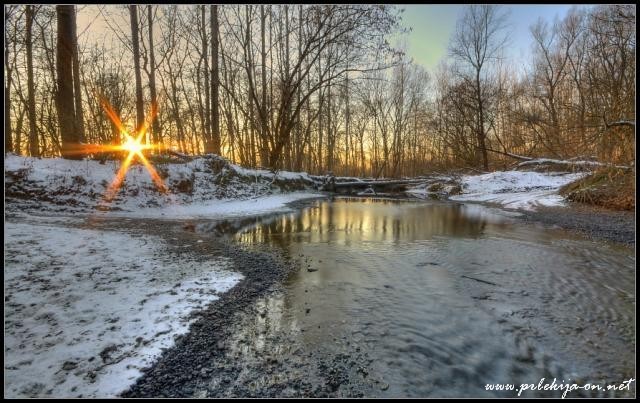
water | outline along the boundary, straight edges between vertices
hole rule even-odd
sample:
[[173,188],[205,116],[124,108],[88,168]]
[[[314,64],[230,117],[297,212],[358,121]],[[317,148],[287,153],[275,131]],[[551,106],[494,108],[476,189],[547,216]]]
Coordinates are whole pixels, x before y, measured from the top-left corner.
[[[262,378],[263,384],[302,376],[311,383],[328,384],[335,395],[349,395],[355,390],[366,396],[448,397],[461,396],[515,396],[515,392],[486,391],[485,384],[537,384],[542,378],[583,385],[587,382],[604,385],[635,377],[635,255],[632,249],[588,241],[566,233],[523,224],[498,211],[477,206],[445,203],[345,198],[318,202],[302,211],[265,219],[240,231],[234,238],[250,247],[275,248],[301,267],[284,285],[283,290],[257,302],[258,314],[247,315],[238,331],[235,347],[238,358],[253,362],[269,355],[294,363],[297,370],[284,371],[280,378]],[[572,391],[568,396],[618,396],[626,393]],[[523,396],[548,396],[550,392],[526,392]],[[333,357],[333,363],[326,364],[323,357]]]

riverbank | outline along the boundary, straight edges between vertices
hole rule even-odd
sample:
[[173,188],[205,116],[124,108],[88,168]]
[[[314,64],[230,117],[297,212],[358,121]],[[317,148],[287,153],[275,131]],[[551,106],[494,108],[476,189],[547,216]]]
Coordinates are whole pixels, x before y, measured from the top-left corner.
[[[206,261],[216,254],[232,259],[235,271],[244,277],[237,285],[199,314],[199,319],[191,327],[189,333],[177,339],[174,347],[168,350],[127,390],[122,393],[121,397],[312,397],[363,396],[374,387],[385,387],[371,380],[360,383],[339,375],[347,370],[365,367],[368,363],[363,353],[351,351],[340,354],[307,351],[282,334],[272,335],[270,329],[277,320],[273,316],[273,307],[264,307],[264,303],[272,295],[284,292],[283,286],[289,276],[303,269],[299,263],[267,245],[248,249],[229,238],[237,229],[257,221],[249,219],[201,223],[194,231],[186,231],[180,222],[153,223],[145,228],[148,233],[163,232],[183,243],[196,246],[190,251]],[[294,206],[301,208],[309,205],[309,201],[297,201]],[[205,238],[206,242],[194,243],[195,239]],[[110,227],[114,223],[104,223]]]
[[[509,224],[486,224],[472,213],[468,224],[464,224],[465,209],[446,203],[400,203],[384,199],[367,201],[362,205],[355,198],[337,198],[333,207],[316,205],[302,214],[301,223],[313,217],[324,217],[323,226],[309,233],[295,224],[298,214],[262,219],[258,228],[247,233],[237,264],[252,260],[251,255],[269,256],[258,271],[272,286],[256,291],[250,282],[242,282],[212,307],[211,317],[203,317],[202,329],[197,323],[184,343],[167,352],[123,397],[356,397],[411,396],[499,396],[481,389],[485,376],[512,382],[535,379],[534,373],[582,382],[621,379],[633,368],[628,358],[593,361],[594,357],[612,357],[611,353],[629,347],[634,328],[629,328],[626,307],[622,318],[601,309],[598,301],[627,295],[630,283],[623,293],[600,286],[610,264],[600,260],[575,262],[573,253],[582,256],[585,241],[565,239],[561,233]],[[413,256],[401,252],[402,260],[394,260],[394,274],[388,273],[388,251],[377,253],[356,247],[362,227],[361,205],[396,214],[398,209],[433,208],[433,219],[401,227],[395,234],[423,239],[446,234],[463,237],[449,248],[439,241],[427,243]],[[436,311],[412,305],[428,324],[426,332],[397,333],[380,319],[380,310],[392,310],[401,295],[424,295],[438,294],[442,305]],[[486,326],[474,325],[466,338],[441,340],[432,351],[429,332],[446,332],[467,322],[456,315],[479,315],[495,337],[506,337],[494,359],[503,364],[484,362],[485,370],[477,373],[467,355],[485,355],[485,349],[474,349],[478,342],[487,349],[494,342],[481,336]],[[433,363],[427,382],[413,383],[421,377],[415,368],[400,378],[396,377],[413,366],[415,361]],[[382,248],[394,235],[387,231],[370,233],[365,244]],[[405,360],[382,361],[379,355],[385,339],[392,339],[393,357],[402,356]],[[197,237],[221,233],[212,222],[196,228]],[[368,216],[365,232],[380,228],[369,221],[383,223],[385,216]],[[454,372],[461,380],[453,389],[443,382]],[[443,321],[442,317],[460,303],[466,307]],[[315,245],[304,251],[290,246],[291,242]],[[417,289],[405,289],[407,282],[399,281],[403,272],[411,275],[405,279]],[[597,270],[587,270],[586,278],[573,277],[593,264]],[[234,231],[251,223],[222,225]],[[250,267],[239,272],[256,281]],[[535,262],[520,259],[522,254],[538,256]],[[367,310],[358,310],[358,298],[366,301]],[[353,240],[346,249],[335,238]],[[541,237],[560,241],[540,244],[535,241]],[[577,391],[570,396],[605,396]],[[459,343],[469,348],[462,357]],[[179,225],[171,235],[181,238]],[[366,260],[352,260],[361,252]],[[505,363],[515,367],[502,373]],[[572,286],[558,281],[580,281]],[[338,298],[357,294],[356,300]],[[366,274],[368,280],[352,282]],[[351,203],[354,210],[340,210]],[[269,273],[287,273],[271,278]],[[383,271],[370,273],[372,266]],[[510,346],[512,334],[517,346]],[[215,238],[226,244],[227,237]],[[566,247],[574,251],[564,256]]]
[[[184,220],[94,217],[90,221],[53,218],[60,226],[82,230],[90,229],[106,234],[125,233],[140,239],[159,237],[166,241],[161,256],[173,256],[176,261],[205,267],[213,261],[227,260],[226,266],[243,279],[228,291],[216,294],[216,299],[200,311],[194,310],[188,333],[176,336],[169,347],[151,361],[136,382],[120,395],[124,397],[343,397],[384,396],[392,381],[372,371],[373,360],[358,337],[338,337],[333,341],[336,348],[329,351],[311,349],[303,342],[305,332],[321,331],[304,323],[297,332],[281,331],[276,328],[286,307],[273,304],[272,294],[286,295],[286,281],[291,276],[317,276],[317,272],[304,269],[319,266],[318,259],[283,254],[272,244],[258,244],[249,249],[229,238],[241,229],[265,221],[265,217],[256,216],[224,220]],[[295,308],[304,316],[316,317],[323,304],[322,291],[309,289],[315,296],[310,296],[307,304],[296,303]],[[485,298],[486,290],[475,290],[483,304],[492,304],[498,295]],[[289,208],[301,209],[312,203],[303,200],[288,204]],[[105,368],[109,371],[112,357],[106,356]],[[519,320],[528,321],[525,311]],[[555,216],[561,216],[566,207],[559,210]],[[503,280],[499,278],[489,280],[495,282]]]
[[602,208],[575,203],[565,207],[543,207],[533,211],[522,211],[522,219],[529,222],[536,222],[553,227],[559,227],[577,233],[595,241],[606,241],[634,247],[636,235],[635,215],[633,211],[613,211]]
[[[445,175],[434,183],[409,189],[406,193],[412,196],[422,198],[436,197],[456,202],[480,204],[504,209],[518,213],[520,218],[527,222],[535,222],[551,227],[562,228],[582,235],[596,241],[607,241],[631,246],[635,244],[635,215],[633,210],[619,210],[614,210],[570,200],[565,197],[568,189],[581,188],[583,182],[589,182],[591,175],[585,171],[571,173],[565,172],[497,171],[492,173],[477,175],[449,176]],[[628,174],[624,178],[628,182]]]
[[[182,165],[168,169],[167,183],[174,188],[175,198],[159,197],[160,205],[153,203],[158,195],[139,171],[110,211],[95,211],[93,204],[100,199],[97,192],[113,167],[83,183],[71,175],[75,162],[26,159],[5,166],[7,201],[5,230],[10,229],[5,245],[5,292],[11,291],[4,317],[15,335],[34,326],[27,317],[57,328],[45,335],[57,341],[51,345],[40,343],[36,348],[46,349],[69,341],[56,332],[67,327],[65,320],[76,320],[69,329],[69,334],[87,318],[52,310],[55,306],[66,307],[92,295],[85,286],[82,299],[70,291],[85,277],[101,274],[101,285],[114,298],[143,284],[136,306],[157,300],[150,310],[141,309],[135,318],[124,311],[112,316],[109,311],[118,304],[81,303],[80,310],[99,305],[107,311],[95,311],[92,319],[106,317],[114,323],[98,322],[81,342],[95,350],[92,356],[69,358],[57,353],[47,365],[21,379],[38,379],[37,385],[16,396],[81,396],[172,397],[350,397],[383,395],[391,382],[369,371],[373,359],[351,337],[334,339],[335,350],[317,351],[300,342],[302,334],[316,330],[303,326],[294,334],[274,330],[285,307],[273,305],[273,293],[286,294],[283,287],[292,274],[315,276],[318,264],[302,254],[285,256],[270,243],[248,249],[229,238],[242,229],[265,221],[265,217],[310,206],[310,200],[327,195],[309,192],[310,184],[294,173],[275,174],[264,171],[246,171],[227,165],[216,167],[217,159],[209,156],[190,166]],[[580,231],[592,238],[633,245],[635,233],[634,213],[619,214],[602,210],[580,209],[571,202],[563,207],[543,207],[527,191],[543,192],[547,202],[556,200],[555,188],[570,177],[552,177],[551,185],[514,187],[509,174],[495,173],[495,177],[507,187],[492,187],[495,197],[479,202],[504,207],[495,200],[507,200],[537,207],[533,210],[518,210],[523,221]],[[202,276],[190,276],[158,285],[157,279],[186,267],[201,271],[227,269],[232,282],[218,286]],[[43,359],[14,350],[4,373],[10,377],[39,366]],[[303,316],[316,314],[326,295],[318,290],[318,296],[295,305]],[[121,339],[103,344],[129,325],[129,319],[148,324],[150,337],[136,335],[137,328],[116,337]],[[457,212],[438,223],[426,220],[438,229],[461,226]],[[496,296],[480,293],[477,297],[487,305]],[[146,269],[128,266],[134,259]],[[526,174],[519,177],[540,180],[536,175]],[[46,286],[43,294],[36,298],[39,286]],[[13,346],[20,349],[18,335]],[[30,249],[21,256],[25,244]],[[26,270],[26,279],[18,278]],[[482,228],[472,225],[473,232]]]

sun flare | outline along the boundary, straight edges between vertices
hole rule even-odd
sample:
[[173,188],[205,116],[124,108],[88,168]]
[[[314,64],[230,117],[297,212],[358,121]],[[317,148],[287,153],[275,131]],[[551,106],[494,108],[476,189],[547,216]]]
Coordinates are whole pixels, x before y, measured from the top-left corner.
[[151,124],[157,113],[157,105],[152,103],[150,112],[146,117],[142,126],[138,128],[134,136],[129,134],[118,115],[106,99],[102,98],[101,103],[108,116],[119,130],[124,140],[121,145],[109,146],[99,146],[97,152],[126,151],[127,155],[122,162],[119,170],[105,193],[105,200],[108,202],[112,200],[118,192],[132,163],[136,157],[142,163],[149,173],[153,182],[161,192],[167,192],[168,190],[162,179],[156,170],[143,153],[147,150],[162,149],[162,145],[142,143],[142,140],[145,136]]
[[122,148],[128,152],[136,154],[141,152],[145,149],[144,145],[137,141],[131,137],[127,135],[126,136],[126,141],[122,144]]

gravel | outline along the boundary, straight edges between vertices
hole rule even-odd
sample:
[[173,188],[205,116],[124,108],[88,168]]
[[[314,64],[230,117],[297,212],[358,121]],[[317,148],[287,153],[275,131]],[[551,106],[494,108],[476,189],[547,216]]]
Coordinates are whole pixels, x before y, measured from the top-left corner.
[[635,245],[636,230],[635,223],[635,214],[631,211],[614,211],[573,203],[566,207],[556,207],[540,208],[536,211],[522,211],[524,220],[531,222],[539,222],[549,226],[554,226],[575,232],[597,241],[608,241],[631,246]]

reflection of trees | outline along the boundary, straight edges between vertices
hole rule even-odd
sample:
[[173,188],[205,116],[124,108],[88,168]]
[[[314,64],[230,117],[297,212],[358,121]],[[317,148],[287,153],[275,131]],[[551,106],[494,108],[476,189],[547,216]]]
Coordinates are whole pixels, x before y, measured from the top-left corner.
[[320,202],[315,206],[296,213],[273,217],[238,235],[237,239],[242,242],[272,244],[287,252],[292,242],[345,243],[357,241],[378,242],[397,242],[430,239],[434,236],[475,237],[483,232],[487,224],[485,218],[468,214],[464,205],[448,204],[429,204],[379,199],[359,199],[355,202],[346,198],[335,201]]
[[[430,239],[436,236],[459,237],[476,237],[483,233],[487,225],[487,218],[468,210],[464,205],[419,203],[394,200],[368,199],[339,199],[334,201],[322,201],[309,208],[290,214],[269,217],[237,235],[235,239],[243,243],[265,245],[278,251],[295,261],[301,256],[308,258],[319,271],[310,275],[304,269],[291,275],[287,282],[287,291],[282,295],[275,297],[286,314],[272,317],[278,328],[285,331],[300,327],[308,330],[301,337],[311,345],[321,343],[315,338],[327,336],[324,330],[330,324],[335,334],[350,333],[353,323],[348,313],[349,307],[358,306],[353,300],[360,293],[352,293],[344,290],[369,282],[367,267],[388,263],[385,251],[393,250],[395,246],[382,247],[380,254],[372,253],[363,243],[375,244],[386,242],[396,244]],[[308,316],[304,311],[306,307],[323,306],[323,310]],[[243,228],[251,224],[251,220],[243,220]],[[361,269],[354,270],[354,265]]]

